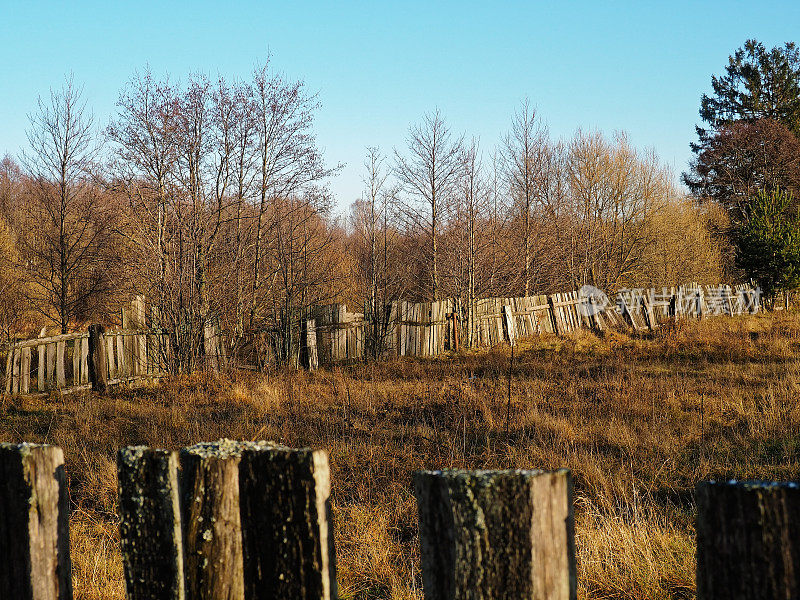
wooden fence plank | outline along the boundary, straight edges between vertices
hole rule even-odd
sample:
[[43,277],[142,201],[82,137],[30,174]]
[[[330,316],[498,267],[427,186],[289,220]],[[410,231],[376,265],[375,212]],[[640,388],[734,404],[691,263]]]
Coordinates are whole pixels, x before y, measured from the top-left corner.
[[51,342],[46,344],[46,365],[47,383],[48,387],[54,387],[57,385],[56,368],[56,343]]
[[13,364],[12,368],[13,370],[12,393],[18,394],[20,390],[20,378],[21,356],[21,352],[18,350],[12,351],[13,358]]
[[400,345],[400,356],[406,356],[408,353],[408,325],[405,323],[408,319],[408,303],[405,301],[401,301],[401,308]]
[[125,340],[128,336],[116,335],[109,338],[112,340],[112,346],[115,346],[116,350],[116,378],[122,379],[128,376],[129,372],[127,360]]
[[20,393],[26,394],[30,392],[31,353],[31,347],[26,347],[21,349],[20,382]]
[[274,598],[290,598],[300,600],[331,600],[337,598],[334,541],[331,527],[330,476],[327,455],[324,451],[305,449],[296,450],[262,443],[244,445],[239,468],[239,494],[244,562],[245,595],[248,600],[270,600]]
[[553,332],[557,335],[561,335],[563,331],[559,322],[558,316],[555,305],[556,299],[552,294],[548,298],[548,302],[550,310],[550,314]]
[[61,340],[56,343],[56,384],[57,388],[62,389],[66,387],[65,361],[66,349],[66,340]]
[[72,344],[72,385],[75,386],[80,385],[81,349],[81,338],[76,338]]
[[108,336],[104,336],[100,338],[106,347],[107,368],[108,374],[108,379],[116,379],[117,377],[116,357],[115,344],[115,336],[112,335]]
[[45,355],[46,349],[45,345],[40,345],[37,347],[38,355],[37,390],[43,393],[46,389],[46,362]]
[[184,449],[179,453],[182,475],[182,506],[186,586],[187,596],[193,600],[244,600],[244,588],[241,525],[239,507],[239,465],[240,455],[234,442],[226,441],[212,444],[200,444]]
[[309,370],[314,371],[319,367],[319,363],[317,351],[317,343],[316,322],[313,318],[306,321],[306,339],[308,359],[309,364],[308,366]]
[[516,341],[517,334],[516,329],[516,323],[513,317],[511,312],[511,308],[506,304],[503,308],[504,317],[506,325],[508,340],[511,345],[515,345]]
[[26,347],[35,347],[44,344],[54,344],[59,341],[69,341],[79,337],[85,337],[86,333],[72,333],[68,334],[64,334],[55,336],[33,338],[15,343],[15,346],[19,348]]
[[179,504],[178,461],[176,452],[139,447],[122,448],[117,455],[120,519],[121,552],[128,600],[185,600],[184,580],[182,526]]
[[89,355],[89,338],[81,338],[81,344],[80,355],[81,359],[80,378],[80,384],[83,385],[89,383],[88,357]]

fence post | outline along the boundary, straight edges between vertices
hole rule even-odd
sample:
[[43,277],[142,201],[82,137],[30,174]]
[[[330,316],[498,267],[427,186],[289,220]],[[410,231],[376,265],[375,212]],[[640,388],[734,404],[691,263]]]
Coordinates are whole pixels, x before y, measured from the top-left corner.
[[703,303],[703,298],[702,291],[698,289],[696,297],[696,313],[698,319],[702,320],[704,316]]
[[262,444],[246,444],[242,452],[239,470],[241,527],[245,560],[244,565],[245,594],[248,599],[261,600],[276,598],[291,598],[301,600],[333,600],[337,598],[335,552],[330,501],[330,479],[327,455],[324,451],[305,449],[296,450]]
[[176,453],[164,450],[150,449],[142,446],[122,448],[117,454],[121,546],[128,600],[184,600],[183,544],[179,504],[178,463]]
[[589,307],[588,309],[591,316],[590,318],[590,322],[595,329],[601,332],[605,331],[602,319],[600,313],[602,309],[598,307],[595,297],[592,295],[588,296]]
[[180,451],[182,500],[181,505],[185,554],[185,571],[187,594],[189,598],[200,600],[242,600],[244,596],[242,541],[239,508],[239,472],[240,448],[236,442],[226,440],[211,444],[198,444]]
[[106,393],[108,383],[106,346],[104,338],[104,329],[102,325],[98,324],[92,324],[89,328],[89,352],[88,363],[89,379],[92,389],[99,393]]
[[641,297],[640,304],[648,329],[652,331],[657,328],[658,324],[651,304],[647,296],[643,294]]
[[697,600],[770,600],[780,598],[800,598],[800,483],[745,482],[712,482],[699,482],[696,488],[697,510]]
[[547,298],[551,321],[553,326],[553,331],[556,335],[560,335],[562,333],[560,329],[558,316],[557,313],[557,308],[555,305],[554,300],[552,295],[548,295]]
[[550,600],[574,600],[576,596],[576,577],[571,475],[566,469],[553,472],[508,470],[504,471],[423,471],[414,473],[414,489],[418,504],[424,599],[431,600],[470,598],[474,600],[493,600],[527,598],[546,598]]
[[452,348],[450,348],[456,352],[460,350],[460,343],[459,334],[460,326],[458,316],[458,312],[454,311],[452,314],[453,329]]
[[[331,600],[336,598],[335,559],[329,502],[330,484],[327,456],[324,451],[294,450],[265,442],[240,442],[224,440],[184,448],[180,453],[180,500],[175,500],[174,458],[164,451],[131,448],[121,451],[119,460],[123,550],[127,580],[154,572],[160,579],[160,593],[152,599],[176,599],[175,574],[182,571],[186,597],[196,600],[260,600],[270,598],[291,598],[301,600]],[[180,540],[182,536],[185,562],[180,565]],[[151,539],[143,540],[149,527]],[[130,599],[152,598],[144,594]],[[138,553],[131,551],[141,542]]]
[[0,447],[0,547],[0,598],[19,600],[72,600],[71,566],[69,550],[69,502],[63,464],[63,451],[58,447],[43,445],[2,443]]

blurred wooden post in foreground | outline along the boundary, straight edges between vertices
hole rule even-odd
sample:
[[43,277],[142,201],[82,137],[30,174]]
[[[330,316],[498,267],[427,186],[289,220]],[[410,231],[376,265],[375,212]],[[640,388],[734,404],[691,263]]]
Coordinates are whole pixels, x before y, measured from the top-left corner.
[[330,500],[331,485],[327,453],[321,450],[297,449],[261,444],[245,444],[242,450],[239,468],[239,487],[246,598],[256,600],[287,598],[302,600],[333,600],[337,598],[335,553]]
[[469,598],[473,600],[529,599],[572,600],[576,599],[576,577],[571,475],[566,469],[553,472],[508,470],[504,471],[422,471],[414,474],[414,488],[418,506],[424,596],[426,600],[448,600]]
[[29,444],[4,444],[0,445],[0,598],[19,600],[72,600],[71,564],[69,549],[69,502],[63,464],[63,451],[58,447]]
[[800,483],[744,482],[726,482],[701,482],[696,486],[697,509],[697,600],[771,600],[800,598]]
[[181,510],[183,526],[185,557],[185,574],[188,598],[207,600],[236,600],[244,598],[244,587],[241,527],[239,511],[239,484],[238,469],[241,451],[236,443],[228,440],[214,444],[198,444],[180,451],[181,472]]
[[130,600],[177,600],[181,599],[226,600],[281,598],[328,600],[336,598],[335,562],[329,500],[330,485],[327,455],[324,451],[295,450],[265,442],[241,442],[222,440],[182,449],[179,472],[175,453],[139,447],[124,448],[118,455],[123,562]]

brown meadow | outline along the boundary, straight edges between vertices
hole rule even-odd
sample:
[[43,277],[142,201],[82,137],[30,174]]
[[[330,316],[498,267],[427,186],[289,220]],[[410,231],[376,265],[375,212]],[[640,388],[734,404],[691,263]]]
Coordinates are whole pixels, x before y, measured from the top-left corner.
[[787,312],[740,318],[715,318],[633,338],[617,333],[599,337],[583,331],[569,338],[543,337],[521,343],[512,357],[508,346],[426,360],[399,360],[313,372],[232,373],[216,379],[203,374],[136,389],[117,389],[109,395],[5,399],[0,407],[0,441],[46,442],[64,447],[72,501],[71,538],[76,599],[124,599],[117,526],[115,451],[130,443],[173,448],[216,438],[269,439],[290,445],[326,448],[330,454],[341,598],[421,598],[415,500],[411,492],[411,471],[426,468],[571,468],[575,477],[579,596],[588,600],[694,598],[694,483],[702,478],[800,478],[800,316]]

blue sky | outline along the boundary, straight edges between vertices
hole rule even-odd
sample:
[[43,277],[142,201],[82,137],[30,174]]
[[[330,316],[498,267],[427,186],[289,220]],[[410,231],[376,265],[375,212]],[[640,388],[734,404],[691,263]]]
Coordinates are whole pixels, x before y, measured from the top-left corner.
[[438,107],[454,130],[479,137],[487,154],[500,139],[522,99],[528,97],[556,137],[571,135],[578,128],[627,132],[634,145],[653,148],[677,174],[687,167],[701,93],[709,91],[711,75],[721,73],[730,54],[752,36],[771,46],[800,38],[800,2],[428,2],[107,2],[0,2],[0,154],[18,155],[26,142],[27,115],[35,109],[37,96],[61,85],[66,73],[73,72],[99,125],[108,122],[120,90],[135,70],[149,64],[155,74],[183,80],[190,71],[244,78],[271,52],[273,67],[317,90],[323,106],[317,117],[316,133],[328,163],[347,163],[331,186],[342,212],[360,194],[365,146],[376,145],[390,156],[394,147],[402,148],[408,126]]

